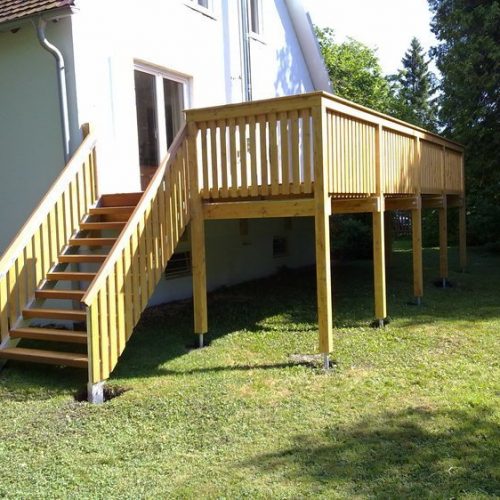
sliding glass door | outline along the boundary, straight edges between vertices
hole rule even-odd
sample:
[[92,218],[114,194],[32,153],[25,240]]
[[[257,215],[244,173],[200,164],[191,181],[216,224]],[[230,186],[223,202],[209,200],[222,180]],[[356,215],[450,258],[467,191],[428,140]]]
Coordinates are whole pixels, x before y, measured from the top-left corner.
[[139,67],[134,71],[139,151],[139,155],[141,174],[141,188],[145,189],[176,135],[184,123],[184,115],[183,111],[187,106],[187,80],[151,69]]

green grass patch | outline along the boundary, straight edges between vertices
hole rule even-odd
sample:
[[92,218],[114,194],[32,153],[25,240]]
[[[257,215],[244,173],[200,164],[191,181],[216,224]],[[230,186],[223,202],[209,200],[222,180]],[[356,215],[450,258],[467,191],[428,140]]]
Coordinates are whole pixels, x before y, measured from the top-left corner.
[[[316,353],[317,337],[314,270],[288,271],[271,278],[214,292],[209,297],[210,347],[193,351],[191,303],[178,303],[147,310],[109,383],[129,390],[100,407],[74,401],[74,394],[85,384],[85,372],[71,369],[9,363],[0,375],[0,458],[3,465],[0,498],[292,498],[311,497],[340,498],[490,498],[500,495],[499,415],[500,257],[485,253],[472,253],[469,273],[449,273],[454,288],[444,290],[433,287],[439,266],[437,250],[425,250],[425,297],[422,307],[411,306],[411,254],[404,245],[395,252],[388,273],[388,303],[392,322],[383,330],[369,328],[373,313],[371,261],[335,264],[333,274],[335,325],[334,370],[327,375],[315,367],[293,361],[291,355]],[[451,267],[456,269],[455,250],[451,250]]]

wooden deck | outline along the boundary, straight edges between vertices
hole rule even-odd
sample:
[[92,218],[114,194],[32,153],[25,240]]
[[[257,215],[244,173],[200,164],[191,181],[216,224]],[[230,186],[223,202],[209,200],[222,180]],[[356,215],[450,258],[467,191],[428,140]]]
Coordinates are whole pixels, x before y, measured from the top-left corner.
[[[342,213],[372,213],[373,231],[375,317],[382,325],[387,315],[385,273],[385,213],[397,209],[411,212],[413,255],[413,293],[418,300],[423,294],[422,243],[422,209],[439,210],[440,258],[439,276],[444,280],[448,277],[447,236],[447,210],[459,209],[460,263],[466,265],[463,149],[460,145],[405,123],[323,92],[187,111],[187,123],[142,195],[98,195],[95,138],[91,133],[0,261],[0,358],[62,363],[64,356],[41,350],[40,354],[17,351],[16,344],[29,327],[26,323],[26,306],[41,306],[61,291],[39,288],[67,266],[90,261],[101,264],[83,292],[63,294],[78,305],[78,321],[85,316],[88,357],[67,357],[67,364],[87,366],[91,396],[99,392],[97,385],[112,372],[185,228],[191,231],[194,316],[194,331],[201,336],[208,331],[204,220],[279,217],[315,217],[319,351],[326,356],[333,350],[330,236],[330,215]],[[111,247],[108,253],[77,253],[79,247]],[[112,227],[121,233],[113,239],[92,232]],[[51,342],[63,337],[59,332],[41,332]],[[76,269],[74,279],[83,280]],[[83,342],[82,333],[74,341]]]

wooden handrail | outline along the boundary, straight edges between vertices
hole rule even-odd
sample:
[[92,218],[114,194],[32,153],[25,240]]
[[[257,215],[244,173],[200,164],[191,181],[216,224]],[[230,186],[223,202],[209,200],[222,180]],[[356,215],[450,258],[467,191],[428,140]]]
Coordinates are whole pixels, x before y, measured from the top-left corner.
[[148,205],[154,197],[163,178],[173,153],[181,146],[187,135],[187,128],[185,125],[175,138],[166,156],[161,163],[143,194],[121,234],[111,249],[106,259],[94,279],[90,284],[85,294],[82,299],[83,303],[90,307],[109,275],[113,270],[115,264],[125,246],[129,241]]
[[85,158],[92,150],[96,144],[96,137],[95,133],[90,133],[84,140],[44,197],[34,210],[29,218],[14,238],[3,254],[0,259],[0,277],[3,277],[9,270],[12,264],[19,256],[53,206],[55,201],[64,191],[80,167]]

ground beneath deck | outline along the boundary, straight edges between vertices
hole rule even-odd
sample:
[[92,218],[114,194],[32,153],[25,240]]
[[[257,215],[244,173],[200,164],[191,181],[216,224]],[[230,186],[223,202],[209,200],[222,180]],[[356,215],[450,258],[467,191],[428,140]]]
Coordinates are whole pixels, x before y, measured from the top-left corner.
[[[397,251],[388,274],[388,302],[392,323],[383,331],[368,327],[373,315],[371,262],[363,261],[334,265],[335,319],[335,370],[327,375],[307,363],[297,363],[291,355],[315,352],[317,339],[315,319],[315,280],[313,270],[283,272],[276,277],[218,291],[209,296],[210,346],[202,350],[189,350],[193,341],[190,303],[179,303],[148,310],[109,383],[129,390],[100,407],[74,401],[74,391],[85,383],[85,373],[73,369],[22,365],[12,362],[0,375],[0,396],[3,424],[0,428],[0,460],[5,464],[0,495],[13,498],[38,497],[118,498],[156,497],[290,497],[321,496],[330,498],[363,497],[491,497],[500,494],[498,442],[500,436],[498,405],[499,384],[498,343],[500,339],[500,257],[472,251],[469,274],[450,273],[453,288],[442,290],[432,286],[438,270],[438,251],[425,250],[425,299],[422,308],[407,305],[411,291],[411,252]],[[451,269],[458,267],[452,249]]]

